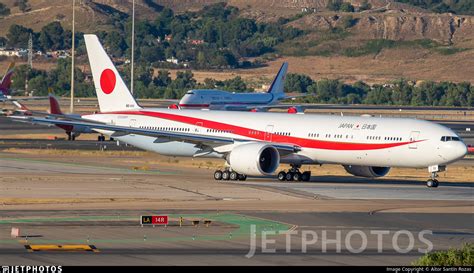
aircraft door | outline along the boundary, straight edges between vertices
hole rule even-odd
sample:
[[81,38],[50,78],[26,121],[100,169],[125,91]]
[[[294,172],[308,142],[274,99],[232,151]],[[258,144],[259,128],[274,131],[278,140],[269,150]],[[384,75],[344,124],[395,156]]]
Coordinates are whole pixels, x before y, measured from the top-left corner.
[[203,126],[203,122],[197,122],[196,125],[195,129],[195,133],[199,133],[201,129]]
[[136,127],[137,121],[136,123],[136,119],[130,119],[129,123],[129,127]]
[[264,140],[268,142],[271,142],[272,141],[272,137],[274,126],[272,125],[267,125],[266,127]]
[[417,149],[418,147],[418,143],[415,141],[418,141],[419,136],[420,132],[418,131],[412,131],[410,134],[410,136],[409,141],[414,143],[409,144],[409,148],[412,149]]

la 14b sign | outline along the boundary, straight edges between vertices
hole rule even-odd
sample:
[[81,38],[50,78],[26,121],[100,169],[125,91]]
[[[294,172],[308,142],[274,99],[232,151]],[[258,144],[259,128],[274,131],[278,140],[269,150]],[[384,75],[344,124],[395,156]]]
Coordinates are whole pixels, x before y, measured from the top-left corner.
[[141,216],[141,224],[144,225],[150,224],[153,225],[167,225],[169,221],[169,219],[167,215],[158,215],[154,216]]

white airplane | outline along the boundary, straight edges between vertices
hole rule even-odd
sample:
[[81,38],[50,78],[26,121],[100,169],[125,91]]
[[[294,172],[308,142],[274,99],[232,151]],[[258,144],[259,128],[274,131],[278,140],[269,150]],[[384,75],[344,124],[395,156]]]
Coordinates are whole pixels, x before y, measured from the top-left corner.
[[176,108],[185,109],[202,109],[235,111],[256,110],[262,111],[273,107],[277,107],[276,104],[282,100],[292,98],[291,96],[286,96],[284,92],[284,83],[288,67],[288,63],[284,61],[267,92],[263,93],[237,93],[219,90],[209,89],[199,89],[189,90],[182,98]]
[[95,87],[101,112],[82,116],[82,120],[54,120],[33,118],[32,121],[54,124],[87,126],[98,132],[111,136],[121,141],[149,151],[172,156],[205,157],[221,158],[227,162],[227,168],[223,171],[219,170],[214,173],[215,180],[245,180],[247,175],[258,176],[273,175],[282,163],[290,164],[292,168],[287,172],[282,171],[278,175],[279,180],[310,180],[310,172],[300,173],[298,169],[305,164],[342,164],[350,174],[365,177],[380,177],[386,175],[392,167],[428,168],[430,175],[427,187],[438,187],[437,173],[444,170],[447,165],[463,158],[467,152],[467,147],[453,131],[441,125],[422,120],[393,118],[355,117],[317,115],[294,115],[283,113],[264,113],[143,108],[138,105],[95,35],[84,35]]

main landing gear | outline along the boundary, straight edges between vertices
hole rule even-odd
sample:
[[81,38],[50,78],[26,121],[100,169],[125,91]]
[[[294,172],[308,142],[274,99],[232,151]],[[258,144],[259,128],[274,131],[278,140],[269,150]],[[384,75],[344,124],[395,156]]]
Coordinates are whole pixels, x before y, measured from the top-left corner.
[[310,171],[306,171],[302,173],[298,169],[302,166],[300,165],[291,165],[291,169],[288,172],[282,171],[278,173],[278,180],[281,181],[310,181],[311,176],[311,172]]
[[76,136],[71,132],[66,132],[66,133],[68,137],[68,141],[74,141]]
[[217,180],[229,180],[238,181],[236,180],[245,181],[247,178],[247,176],[243,174],[240,174],[234,171],[231,171],[227,169],[223,171],[220,170],[216,170],[214,173],[214,179]]

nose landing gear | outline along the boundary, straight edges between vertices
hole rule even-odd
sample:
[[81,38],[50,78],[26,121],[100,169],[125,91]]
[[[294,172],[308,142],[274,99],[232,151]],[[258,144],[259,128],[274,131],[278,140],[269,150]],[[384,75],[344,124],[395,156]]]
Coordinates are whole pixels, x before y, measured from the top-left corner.
[[439,186],[439,182],[436,178],[438,177],[438,172],[441,172],[446,170],[446,166],[440,166],[436,165],[434,166],[429,166],[428,169],[431,175],[430,179],[428,179],[426,183],[427,187],[431,188],[435,188]]

